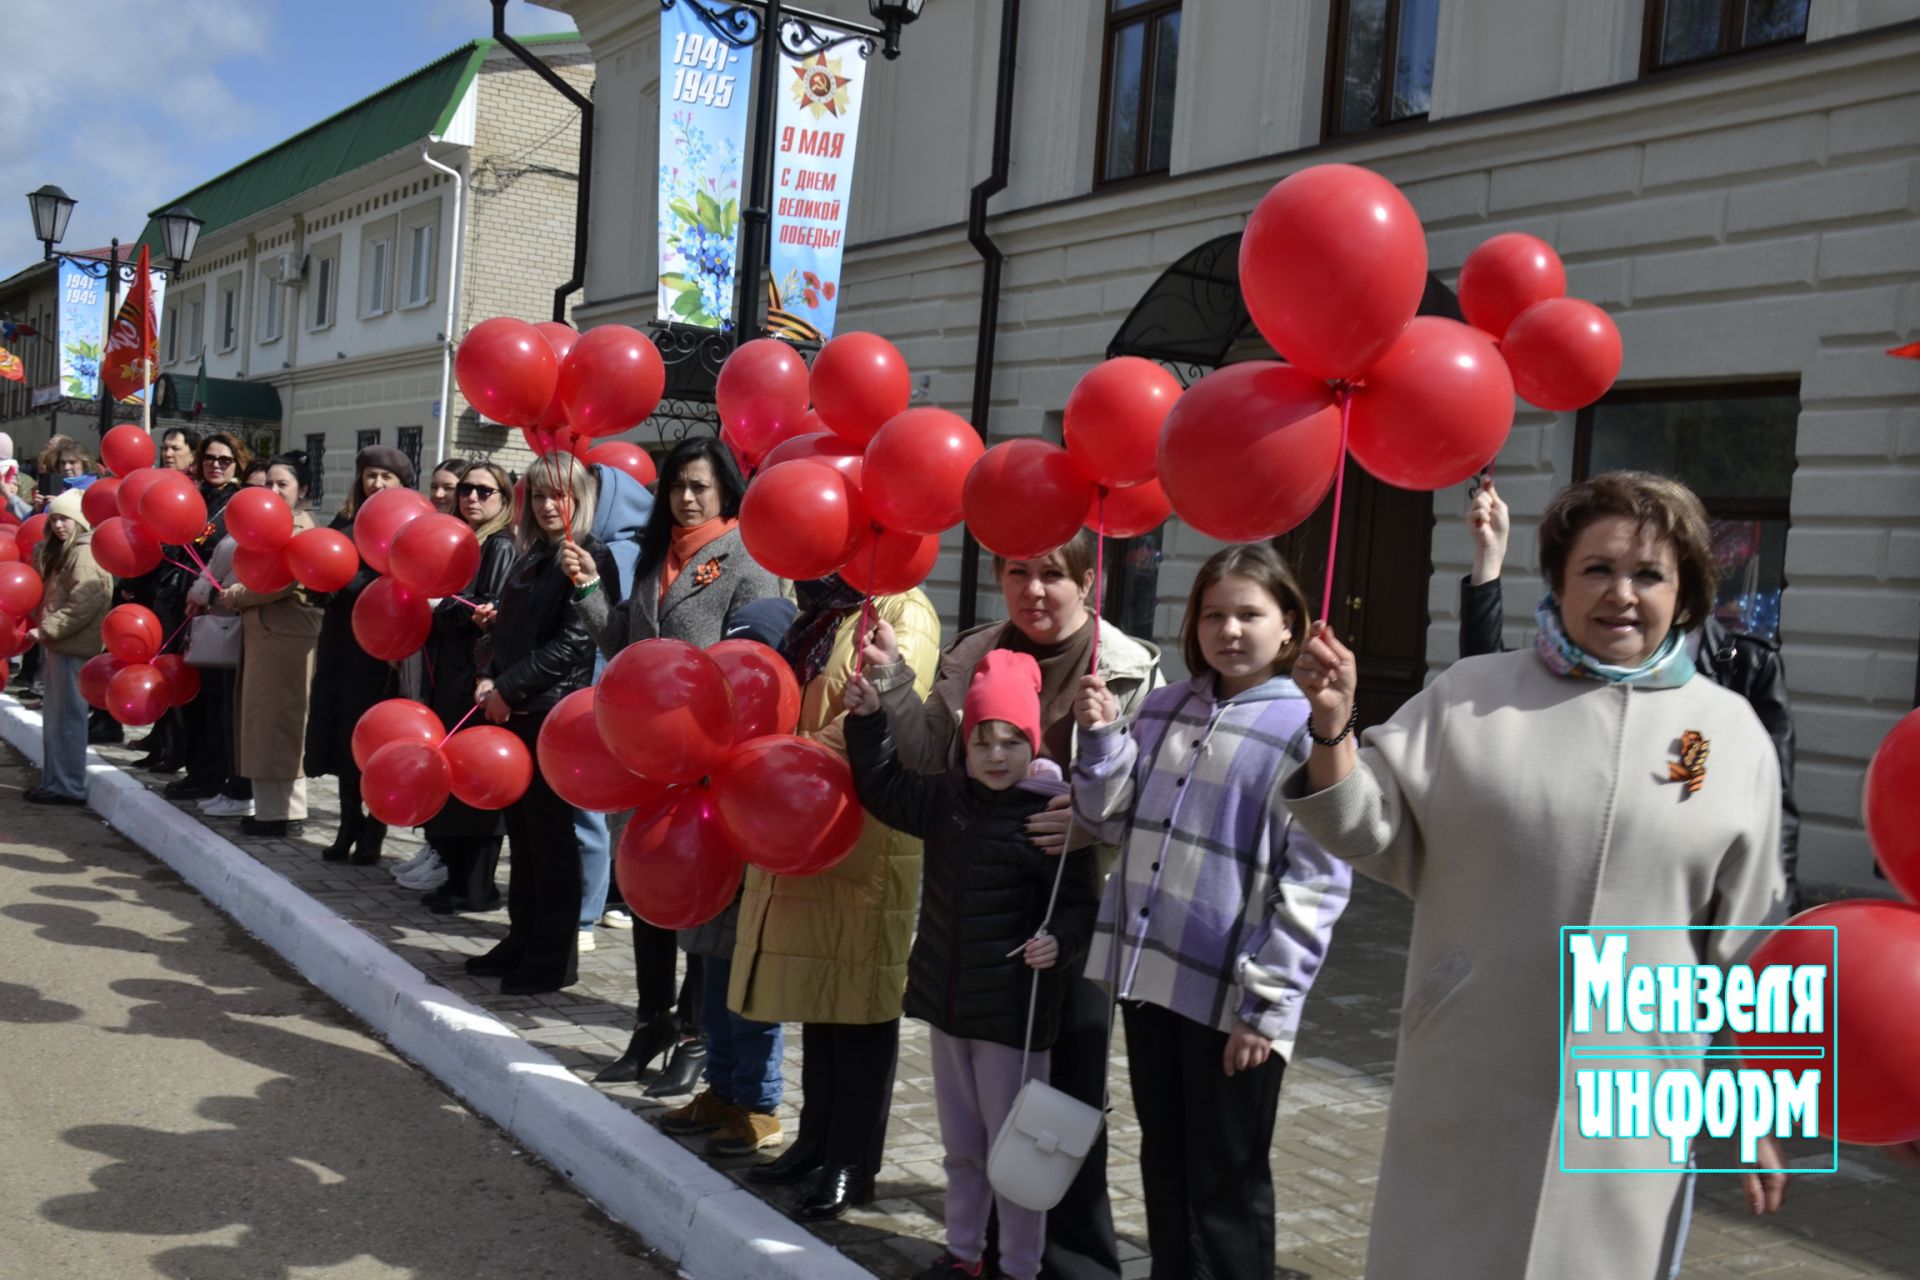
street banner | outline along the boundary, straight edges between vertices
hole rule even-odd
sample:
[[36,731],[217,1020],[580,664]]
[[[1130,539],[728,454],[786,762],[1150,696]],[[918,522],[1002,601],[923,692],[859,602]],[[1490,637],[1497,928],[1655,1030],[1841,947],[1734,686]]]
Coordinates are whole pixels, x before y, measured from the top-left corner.
[[[93,276],[83,265],[62,258],[58,269],[58,338],[60,345],[58,371],[60,394],[66,398],[91,399],[101,394],[102,369],[108,328],[106,279]],[[148,277],[153,314],[161,314],[165,285],[164,274],[150,271]],[[119,263],[121,297],[129,294],[136,276],[133,262]],[[150,393],[142,388],[127,399],[138,402]]]
[[753,46],[737,47],[719,33],[727,29],[702,0],[662,0],[658,212],[658,320],[715,329],[730,329],[734,303],[741,189],[753,59]]
[[113,399],[129,402],[152,383],[157,372],[157,337],[148,247],[141,244],[132,286],[127,290],[109,330],[102,362],[105,383]]
[[866,63],[852,42],[797,60],[783,56],[779,77],[775,140],[768,330],[785,337],[803,341],[826,341],[833,333]]

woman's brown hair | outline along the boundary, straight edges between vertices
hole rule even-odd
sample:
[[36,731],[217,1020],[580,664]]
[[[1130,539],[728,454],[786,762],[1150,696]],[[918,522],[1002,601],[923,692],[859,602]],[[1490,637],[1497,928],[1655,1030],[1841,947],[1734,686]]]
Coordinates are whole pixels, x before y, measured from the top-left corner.
[[475,531],[476,539],[482,543],[495,534],[513,529],[515,510],[513,487],[504,469],[492,462],[478,461],[466,464],[458,478],[463,482],[477,473],[487,475],[499,491],[502,509]]
[[[1075,585],[1086,585],[1094,571],[1096,542],[1094,532],[1082,527],[1069,541],[1045,555],[1031,558],[1035,560],[1043,560],[1057,555],[1064,570]],[[995,553],[993,557],[994,577],[997,582],[1003,575],[1008,559]],[[1090,599],[1089,604],[1098,604]]]
[[1198,635],[1198,625],[1205,592],[1227,576],[1243,577],[1255,583],[1275,601],[1283,615],[1293,615],[1289,639],[1282,644],[1273,665],[1277,674],[1289,674],[1303,646],[1312,616],[1304,590],[1279,554],[1265,543],[1229,546],[1213,554],[1198,571],[1190,592],[1180,636],[1182,657],[1189,671],[1196,674],[1209,669]]
[[1668,477],[1641,471],[1610,471],[1570,486],[1555,496],[1540,520],[1538,539],[1541,570],[1557,597],[1561,593],[1568,560],[1579,535],[1595,520],[1613,516],[1624,517],[1658,540],[1673,544],[1680,578],[1672,627],[1685,631],[1701,624],[1713,609],[1717,584],[1717,570],[1710,521],[1698,497],[1686,485]]
[[222,431],[213,433],[203,437],[195,448],[193,477],[196,483],[207,483],[205,476],[205,458],[208,447],[216,443],[225,445],[231,452],[235,460],[234,465],[227,474],[222,487],[237,486],[243,483],[245,470],[255,458],[248,446],[230,433]]

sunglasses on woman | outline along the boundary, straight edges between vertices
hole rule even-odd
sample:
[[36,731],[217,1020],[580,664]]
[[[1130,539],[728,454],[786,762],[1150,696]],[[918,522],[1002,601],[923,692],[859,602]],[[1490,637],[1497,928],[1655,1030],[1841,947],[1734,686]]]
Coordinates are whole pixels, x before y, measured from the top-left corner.
[[218,455],[208,454],[203,457],[203,463],[223,467],[230,467],[235,465],[237,460],[233,455]]
[[479,484],[461,483],[455,487],[455,493],[458,498],[478,498],[484,501],[497,495],[502,491],[497,488]]

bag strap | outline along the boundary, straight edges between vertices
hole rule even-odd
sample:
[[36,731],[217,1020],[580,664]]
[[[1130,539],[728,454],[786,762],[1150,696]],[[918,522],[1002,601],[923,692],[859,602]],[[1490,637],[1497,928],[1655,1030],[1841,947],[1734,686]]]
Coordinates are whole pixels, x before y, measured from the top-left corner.
[[[1024,1086],[1027,1079],[1027,1072],[1036,1017],[1041,971],[1035,968],[1032,972],[1032,979],[1019,1078]],[[1070,855],[1064,847],[1056,857],[1057,866],[1043,920],[1035,933],[1036,937],[1046,932],[1052,918],[1063,879],[1066,862]]]

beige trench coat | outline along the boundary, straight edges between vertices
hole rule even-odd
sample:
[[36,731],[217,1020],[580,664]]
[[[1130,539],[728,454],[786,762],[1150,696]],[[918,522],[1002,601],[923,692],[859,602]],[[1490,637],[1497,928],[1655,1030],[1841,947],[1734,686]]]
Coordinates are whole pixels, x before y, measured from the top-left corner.
[[[1462,660],[1365,737],[1359,767],[1336,786],[1308,795],[1304,765],[1281,782],[1281,798],[1323,847],[1414,899],[1414,916],[1398,1055],[1366,1272],[1370,1280],[1653,1280],[1667,1273],[1682,1201],[1683,1173],[1562,1173],[1561,1125],[1565,1123],[1569,1166],[1669,1168],[1665,1140],[1582,1140],[1571,1086],[1561,1113],[1559,962],[1562,925],[1759,925],[1779,919],[1786,896],[1779,861],[1778,761],[1767,734],[1744,700],[1701,677],[1673,689],[1638,689],[1552,674],[1530,650]],[[1749,928],[1632,935],[1629,964],[1724,962],[1741,956],[1757,939]],[[1692,728],[1710,739],[1708,778],[1696,794],[1666,779],[1681,733]]]
[[[287,780],[301,778],[314,655],[324,611],[308,602],[305,591],[296,584],[276,593],[264,595],[239,584],[222,591],[221,604],[239,613],[243,620],[243,645],[237,676],[236,771],[248,779]],[[300,511],[295,516],[296,533],[314,527],[308,512]]]

